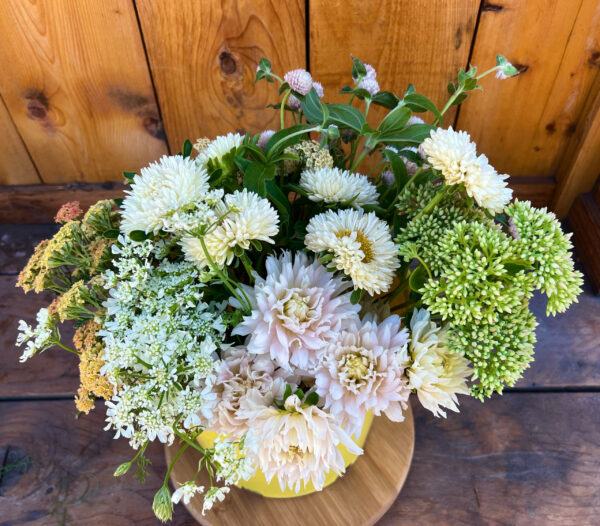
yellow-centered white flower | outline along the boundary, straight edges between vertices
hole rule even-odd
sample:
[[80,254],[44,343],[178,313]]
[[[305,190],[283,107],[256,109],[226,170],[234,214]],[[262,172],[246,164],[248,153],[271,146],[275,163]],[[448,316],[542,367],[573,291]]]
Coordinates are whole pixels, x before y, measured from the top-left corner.
[[249,249],[251,240],[273,243],[272,237],[278,233],[279,216],[267,200],[245,189],[225,196],[224,201],[216,205],[214,211],[218,220],[201,239],[197,237],[187,236],[180,241],[186,258],[195,263],[202,269],[210,265],[207,252],[215,265],[221,268],[231,263],[235,255],[234,248],[239,247],[244,250]]
[[302,481],[305,485],[311,480],[316,490],[322,490],[326,475],[330,470],[340,475],[345,472],[345,464],[341,453],[337,446],[342,443],[351,454],[359,455],[363,452],[338,424],[333,416],[314,405],[305,406],[295,394],[287,397],[283,410],[272,407],[265,407],[260,396],[253,400],[249,393],[244,402],[245,414],[250,419],[250,433],[258,439],[258,450],[254,459],[269,483],[276,476],[283,492],[287,486],[298,493]]
[[430,319],[430,313],[424,309],[416,309],[411,319],[411,339],[408,350],[404,355],[405,374],[409,381],[409,388],[415,390],[421,404],[436,416],[446,417],[446,412],[441,409],[445,408],[459,412],[457,394],[469,395],[470,391],[467,385],[467,380],[472,374],[472,370],[467,359],[459,353],[451,352],[445,345],[445,331]]
[[450,126],[447,130],[440,128],[432,131],[429,138],[425,139],[420,148],[432,167],[441,172],[448,185],[463,184],[469,196],[473,197],[479,206],[487,209],[493,213],[500,213],[512,197],[512,191],[506,184],[507,175],[499,175],[489,163],[485,155],[477,155],[475,143],[471,142],[469,134],[463,131],[456,131]]
[[306,170],[301,174],[299,185],[308,193],[309,199],[316,202],[335,203],[342,203],[349,202],[355,208],[369,204],[376,204],[378,200],[378,193],[375,186],[370,183],[367,176],[333,167],[325,167],[320,169]]
[[334,254],[330,264],[342,271],[352,279],[355,289],[363,289],[372,295],[386,292],[391,286],[396,270],[400,265],[397,253],[397,248],[391,237],[389,225],[378,218],[373,212],[367,213],[356,210],[330,210],[312,218],[308,224],[305,245],[315,253],[328,252]]
[[175,156],[164,156],[159,160],[142,169],[139,175],[135,174],[130,190],[125,191],[126,196],[123,202],[122,213],[121,230],[128,234],[135,230],[156,233],[163,228],[171,216],[190,207],[195,203],[201,202],[209,190],[208,175],[205,169],[194,160],[177,155]]

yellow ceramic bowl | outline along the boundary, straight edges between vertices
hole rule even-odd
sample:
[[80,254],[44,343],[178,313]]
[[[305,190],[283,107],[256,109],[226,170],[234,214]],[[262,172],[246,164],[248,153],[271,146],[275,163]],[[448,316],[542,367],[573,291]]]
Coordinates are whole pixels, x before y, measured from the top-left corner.
[[[265,497],[276,498],[291,498],[306,495],[316,491],[312,483],[305,484],[301,483],[300,490],[298,493],[287,488],[282,492],[278,480],[274,477],[269,484],[265,476],[262,471],[257,470],[256,474],[246,481],[241,481],[237,486],[260,494]],[[360,437],[353,441],[362,448],[365,442],[373,420],[373,414],[368,412],[364,421]],[[215,431],[205,431],[199,435],[197,439],[201,447],[206,448],[212,447],[218,435]],[[338,447],[341,452],[344,459],[346,468],[352,464],[359,456],[352,454],[343,446],[339,445]],[[326,477],[324,486],[328,486],[336,480],[339,476],[334,472],[329,472]]]

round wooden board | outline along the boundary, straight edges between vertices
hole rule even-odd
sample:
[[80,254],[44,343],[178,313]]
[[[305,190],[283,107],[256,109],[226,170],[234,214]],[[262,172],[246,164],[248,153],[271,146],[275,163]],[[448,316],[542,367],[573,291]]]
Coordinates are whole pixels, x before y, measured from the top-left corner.
[[[224,502],[215,504],[214,509],[202,516],[202,496],[194,497],[187,506],[190,513],[201,524],[207,526],[257,526],[297,523],[300,517],[303,524],[314,526],[362,526],[375,524],[393,503],[403,485],[409,470],[414,450],[414,422],[410,403],[402,423],[394,423],[384,416],[375,418],[364,448],[365,452],[347,471],[345,475],[323,490],[306,496],[287,499],[265,498],[255,493],[232,486]],[[170,478],[177,488],[177,483],[189,480],[197,471],[199,452],[189,447],[174,467]],[[167,465],[171,461],[179,446],[165,447]],[[196,482],[208,488],[208,476],[204,470]]]

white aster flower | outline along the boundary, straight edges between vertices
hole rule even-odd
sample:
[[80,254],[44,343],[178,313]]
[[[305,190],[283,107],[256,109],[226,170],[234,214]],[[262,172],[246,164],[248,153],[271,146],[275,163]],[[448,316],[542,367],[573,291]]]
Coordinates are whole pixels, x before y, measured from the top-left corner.
[[212,487],[206,492],[205,496],[202,513],[204,515],[206,511],[209,511],[217,501],[222,502],[225,498],[226,494],[229,493],[230,489],[229,487]]
[[365,321],[360,325],[341,331],[336,341],[330,344],[324,352],[321,366],[315,374],[316,391],[325,402],[324,409],[334,415],[348,433],[359,437],[366,413],[370,410],[377,416],[384,412],[391,421],[402,421],[410,391],[403,375],[404,370],[400,362],[408,340],[408,331],[401,328],[401,320],[397,315],[392,315],[379,324],[373,321]]
[[249,390],[256,390],[263,398],[266,406],[272,405],[276,399],[281,399],[284,393],[286,381],[281,369],[276,373],[274,364],[267,356],[252,354],[244,347],[232,347],[223,351],[222,356],[221,370],[213,388],[216,394],[217,400],[215,411],[215,420],[211,426],[218,432],[228,434],[233,438],[238,438],[248,431],[248,420],[239,414],[240,403],[246,396]]
[[447,417],[444,408],[459,412],[457,394],[469,395],[470,391],[467,385],[467,379],[473,374],[468,361],[461,353],[451,352],[445,345],[445,332],[434,322],[430,320],[430,313],[424,309],[416,309],[413,314],[411,321],[411,339],[408,351],[405,355],[405,374],[409,381],[409,388],[415,390],[421,404],[436,416]]
[[226,135],[217,137],[207,146],[201,151],[198,157],[198,161],[204,165],[207,165],[209,161],[218,165],[223,158],[223,157],[242,145],[244,137],[237,133],[229,133]]
[[391,285],[395,275],[395,270],[400,266],[396,246],[392,240],[389,225],[380,219],[372,212],[367,214],[356,210],[330,210],[312,218],[307,227],[305,242],[307,248],[317,253],[324,252],[333,252],[332,266],[342,271],[352,279],[355,289],[364,289],[372,295],[386,292]]
[[[224,201],[215,206],[215,213],[221,220],[203,238],[208,253],[217,266],[222,267],[231,263],[235,255],[234,251],[235,247],[240,247],[244,250],[249,250],[251,240],[273,243],[273,238],[279,231],[278,225],[279,219],[278,215],[271,205],[268,200],[244,189],[225,196]],[[209,266],[209,262],[207,258],[200,239],[196,237],[187,236],[182,239],[181,244],[186,258],[202,268]]]
[[377,204],[379,196],[376,187],[371,184],[367,176],[333,167],[326,167],[318,169],[306,170],[301,174],[299,186],[307,191],[309,199],[316,202],[335,203],[342,203],[349,202],[355,209],[367,204]]
[[[304,253],[298,251],[294,256],[289,252],[285,252],[278,258],[270,255],[266,261],[266,279],[257,276],[254,287],[244,287],[252,306],[252,313],[233,329],[233,335],[248,335],[247,348],[249,353],[266,354],[279,366],[289,371],[295,366],[308,372],[317,365],[320,352],[328,341],[332,340],[340,329],[357,318],[360,307],[351,303],[348,283],[331,275],[318,261],[310,261]],[[236,300],[229,300],[235,306],[239,306]]]
[[478,204],[493,213],[501,212],[512,196],[512,190],[507,188],[506,175],[498,175],[496,171],[489,163],[485,155],[477,155],[475,143],[471,142],[469,134],[463,131],[454,131],[451,127],[446,129],[439,128],[432,131],[429,138],[425,139],[421,146],[422,151],[433,168],[440,171],[448,185],[463,184],[469,196],[473,197]]
[[196,202],[201,201],[209,189],[207,171],[194,160],[178,155],[174,156],[164,156],[157,162],[151,163],[148,167],[142,168],[139,175],[135,175],[130,190],[125,191],[126,196],[123,202],[122,213],[121,230],[128,234],[135,230],[156,233],[162,228],[169,217],[179,211],[186,210]]
[[362,449],[358,447],[338,424],[333,416],[314,405],[304,406],[296,395],[291,395],[285,401],[285,411],[272,407],[265,408],[260,403],[254,406],[249,399],[246,410],[251,422],[251,433],[259,439],[255,462],[265,475],[268,483],[276,476],[283,492],[287,486],[298,493],[302,481],[306,485],[310,480],[317,490],[322,490],[327,472],[333,471],[339,475],[345,473],[345,464],[341,453],[337,446],[342,443],[351,454],[362,455]]
[[182,499],[185,505],[189,504],[190,500],[198,493],[204,493],[204,486],[198,486],[192,481],[188,481],[175,490],[171,498],[173,504],[178,504]]
[[284,75],[284,79],[289,85],[291,89],[303,95],[308,94],[313,86],[312,76],[309,72],[303,69],[296,69],[288,72]]

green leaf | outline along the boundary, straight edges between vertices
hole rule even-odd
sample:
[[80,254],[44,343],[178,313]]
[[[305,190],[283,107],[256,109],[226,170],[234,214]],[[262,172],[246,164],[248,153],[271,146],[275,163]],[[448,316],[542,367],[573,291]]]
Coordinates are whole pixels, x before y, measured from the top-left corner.
[[279,88],[278,94],[281,96],[284,92],[290,89],[291,89],[288,83],[286,82],[284,82]]
[[104,237],[108,239],[117,239],[120,233],[121,232],[117,229],[107,229],[103,234]]
[[323,120],[323,114],[321,108],[321,101],[315,89],[313,87],[308,94],[304,98],[301,102],[302,111],[306,118],[308,122],[315,124],[320,124]]
[[287,383],[284,392],[283,399],[284,403],[286,399],[290,396],[291,396],[292,392],[291,386],[288,384]]
[[412,110],[416,112],[421,112],[428,111],[432,113],[441,123],[442,118],[436,106],[430,99],[423,95],[417,93],[408,95],[404,99],[404,103]]
[[422,289],[426,282],[428,278],[427,273],[423,265],[419,264],[415,270],[410,274],[409,279],[409,286],[412,291],[417,292]]
[[414,86],[411,82],[411,84],[409,84],[404,94],[404,97],[415,93],[416,91]]
[[352,57],[353,64],[352,71],[352,77],[358,79],[359,77],[363,77],[366,76],[367,72],[363,62],[360,60],[354,57]]
[[[248,144],[244,146],[244,150],[252,155],[256,160],[261,162],[265,164],[267,163],[267,160],[262,149],[257,146],[250,144]],[[236,165],[237,163],[237,159],[239,158],[236,158]]]
[[456,90],[457,89],[455,84],[452,81],[448,83],[447,90],[450,95],[454,94],[454,93]]
[[366,98],[370,98],[371,97],[370,93],[366,90],[362,88],[352,88],[348,86],[347,86],[342,89],[339,93],[344,94],[352,94],[356,96],[360,99],[362,100]]
[[250,243],[254,248],[256,250],[259,252],[261,252],[263,247],[262,248],[262,243],[258,240],[252,239],[254,240],[250,240]]
[[299,398],[301,400],[303,400],[304,396],[304,393],[302,389],[298,388],[293,394]]
[[233,248],[234,255],[237,257],[241,257],[244,253],[244,249],[239,245],[235,245]]
[[190,140],[186,139],[183,145],[182,150],[182,154],[184,158],[188,157],[190,156],[192,152],[193,146]]
[[241,156],[236,156],[234,160],[235,163],[238,168],[244,173],[249,165],[253,162]]
[[141,242],[147,239],[148,239],[148,235],[143,231],[139,230],[133,230],[129,235],[130,239],[137,242]]
[[477,86],[477,80],[474,78],[467,78],[462,84],[464,91],[470,91],[474,90]]
[[458,105],[460,104],[467,98],[468,94],[466,93],[461,93],[452,103],[452,105]]
[[371,97],[372,103],[382,106],[389,109],[393,109],[397,106],[400,99],[392,92],[385,91],[381,91]]
[[114,201],[117,206],[121,208],[123,204],[124,200],[124,198],[115,198]]
[[507,64],[508,62],[508,60],[502,55],[496,55],[496,66],[503,66]]
[[364,115],[357,109],[351,106],[344,104],[328,104],[327,106],[330,114],[328,123],[337,125],[340,128],[350,128],[359,133],[365,123]]
[[292,213],[291,206],[287,197],[277,185],[273,180],[268,180],[266,184],[267,194],[269,198],[277,208],[281,217],[282,222],[288,222],[290,218]]
[[352,304],[358,304],[361,298],[362,298],[363,290],[361,289],[355,289],[351,294],[350,300]]
[[429,137],[431,131],[436,127],[426,124],[415,124],[395,132],[382,134],[378,137],[378,141],[401,148],[408,146],[412,146],[419,145],[425,138]]
[[209,173],[209,182],[211,185],[213,184],[220,179],[223,173],[222,169],[218,168]]
[[265,180],[265,165],[258,162],[254,162],[249,165],[244,173],[243,184],[244,188],[257,194],[262,197],[266,197],[267,194]]
[[378,126],[377,131],[381,134],[393,134],[402,130],[405,126],[412,114],[409,108],[402,105],[400,105],[387,114]]
[[387,158],[390,163],[391,168],[394,175],[394,178],[398,194],[402,190],[408,181],[409,177],[404,161],[394,152],[387,149],[383,151],[383,155]]
[[131,172],[125,171],[123,173],[124,178],[128,180],[129,181],[133,181],[134,178],[136,174],[137,175],[135,172]]
[[270,159],[281,152],[286,148],[301,141],[304,137],[304,134],[298,133],[299,132],[313,128],[313,126],[309,124],[297,124],[279,131],[274,134],[268,142],[265,148],[265,151]]
[[309,405],[309,406],[318,404],[319,400],[319,395],[314,391],[307,395],[304,401],[305,404]]

